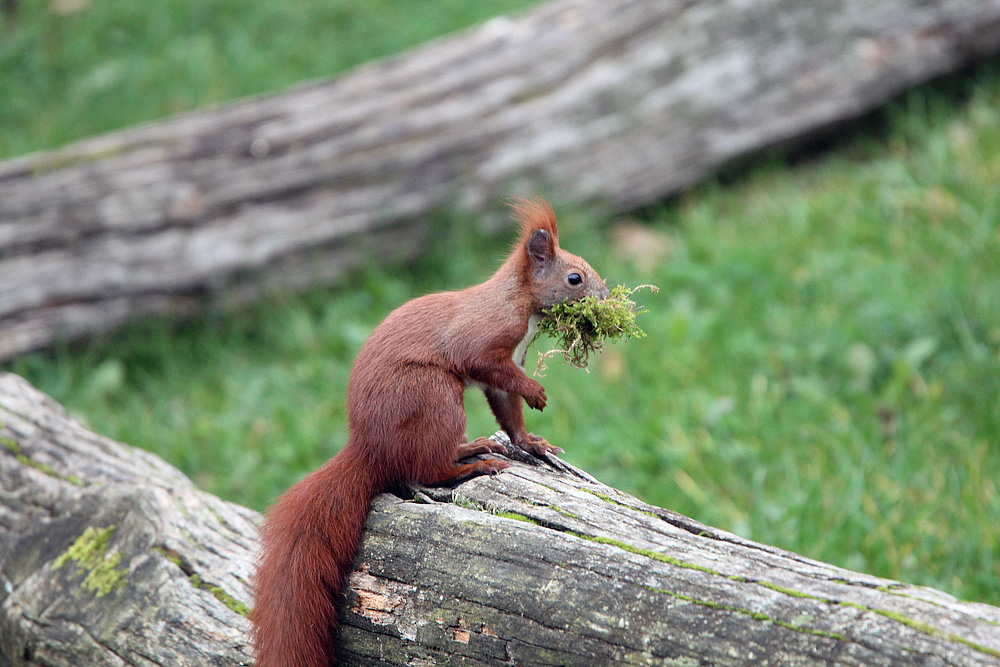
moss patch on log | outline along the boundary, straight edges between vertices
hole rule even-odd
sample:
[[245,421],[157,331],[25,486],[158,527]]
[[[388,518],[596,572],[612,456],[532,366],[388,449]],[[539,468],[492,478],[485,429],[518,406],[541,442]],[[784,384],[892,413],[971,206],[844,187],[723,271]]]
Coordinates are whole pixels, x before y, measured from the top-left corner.
[[[947,632],[898,612],[864,605],[850,601],[823,597],[785,587],[763,580],[751,580],[741,576],[729,575],[707,567],[677,559],[655,551],[638,547],[612,538],[592,536],[566,531],[583,539],[616,547],[625,551],[684,568],[700,571],[711,575],[720,576],[736,581],[756,584],[773,591],[793,597],[809,599],[828,604],[850,607],[880,615],[924,634],[959,643],[984,654],[1000,658],[1000,651],[980,644],[955,634]],[[656,591],[695,603],[748,614],[755,618],[771,621],[794,630],[825,636],[836,639],[847,639],[841,635],[795,627],[785,622],[772,619],[752,611],[739,609],[716,603],[696,600],[680,594],[664,590],[656,589]]]
[[590,489],[581,489],[584,491],[606,502],[606,503],[621,507],[658,519],[662,518],[655,513],[647,510],[640,509],[616,500],[608,495],[597,492]]
[[217,600],[236,613],[248,618],[250,611],[249,606],[237,599],[221,587],[204,581],[197,573],[193,572],[191,567],[187,565],[176,551],[160,546],[156,546],[152,549],[159,553],[176,566],[187,576],[189,581],[194,587],[211,593]]
[[21,447],[17,442],[10,438],[4,437],[0,437],[0,445],[1,445],[12,453],[16,455],[21,453]]
[[97,598],[126,586],[125,569],[118,569],[121,559],[121,551],[109,551],[109,540],[118,526],[112,525],[102,529],[88,527],[80,537],[62,554],[52,564],[52,570],[60,569],[70,561],[78,563],[77,576],[87,573],[81,585]]
[[200,576],[196,574],[190,574],[189,579],[194,586],[210,593],[220,602],[236,613],[245,617],[249,616],[250,608],[245,604],[237,599],[222,588],[216,585],[210,584],[202,580]]
[[743,614],[760,621],[769,622],[787,629],[799,632],[842,641],[849,641],[846,637],[838,633],[808,628],[774,618],[763,613],[743,608],[695,598],[690,596],[663,589],[652,587],[646,587],[651,591],[656,593],[670,596],[679,600],[715,609]]
[[25,453],[19,443],[10,438],[6,437],[0,436],[0,445],[14,455],[17,461],[23,465],[34,468],[47,475],[70,483],[76,486],[84,486],[84,483],[75,475],[61,475],[54,470],[51,466],[42,462],[34,460]]
[[[819,596],[790,588],[764,580],[750,579],[737,575],[730,575],[708,567],[676,558],[650,549],[644,548],[613,538],[586,534],[545,525],[549,527],[582,539],[615,547],[624,551],[683,568],[693,570],[743,583],[755,584],[772,591],[792,597],[814,600],[820,603],[850,607],[876,614],[927,635],[962,644],[974,650],[1000,659],[1000,651],[930,625],[894,611],[863,605],[855,602]],[[646,586],[648,590],[704,606],[747,615],[757,620],[769,622],[794,631],[841,641],[855,641],[839,633],[805,627],[802,623],[785,621],[771,617],[764,613],[706,600],[701,600],[675,592]],[[451,503],[470,509],[487,512],[510,519],[541,525],[539,521],[523,514],[484,507],[467,497],[457,493],[452,496]],[[653,513],[630,507],[605,494],[585,489],[589,493],[605,502],[655,516]],[[538,506],[544,506],[560,511],[557,507],[543,503],[531,503]],[[840,580],[834,583],[849,585],[847,581]]]

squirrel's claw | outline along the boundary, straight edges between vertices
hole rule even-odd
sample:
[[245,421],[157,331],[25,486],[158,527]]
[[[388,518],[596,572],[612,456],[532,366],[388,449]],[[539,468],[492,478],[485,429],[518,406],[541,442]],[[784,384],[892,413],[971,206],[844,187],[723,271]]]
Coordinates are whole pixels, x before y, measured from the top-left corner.
[[547,454],[559,454],[565,452],[562,448],[550,445],[543,437],[529,433],[526,440],[522,443],[518,443],[521,448],[537,456],[542,457]]

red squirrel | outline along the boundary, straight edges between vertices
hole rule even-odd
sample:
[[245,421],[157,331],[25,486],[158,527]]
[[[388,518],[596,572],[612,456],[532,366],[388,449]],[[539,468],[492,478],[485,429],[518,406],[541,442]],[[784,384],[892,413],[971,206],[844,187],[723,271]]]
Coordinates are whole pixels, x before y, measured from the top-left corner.
[[520,200],[512,206],[522,229],[518,242],[501,267],[486,282],[460,291],[431,294],[411,300],[390,313],[362,346],[350,375],[347,402],[350,437],[342,451],[288,490],[269,511],[261,531],[262,551],[254,583],[255,603],[250,617],[258,667],[324,667],[334,662],[333,634],[336,623],[335,597],[354,561],[371,498],[392,484],[442,485],[484,474],[496,474],[511,464],[495,457],[459,465],[458,460],[477,454],[505,452],[505,448],[485,437],[468,443],[463,395],[466,386],[481,387],[498,422],[515,446],[537,455],[562,451],[525,429],[521,400],[539,411],[547,405],[544,387],[523,372],[526,350],[542,311],[558,303],[587,296],[608,297],[608,288],[586,261],[559,248],[555,213],[543,199]]

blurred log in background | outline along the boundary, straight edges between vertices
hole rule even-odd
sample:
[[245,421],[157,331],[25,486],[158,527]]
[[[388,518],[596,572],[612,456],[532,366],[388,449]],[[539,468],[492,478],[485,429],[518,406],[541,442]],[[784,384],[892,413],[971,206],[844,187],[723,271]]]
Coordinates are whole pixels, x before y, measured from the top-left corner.
[[392,58],[366,65],[336,79],[84,141],[0,164],[0,360],[57,340],[110,328],[140,313],[186,309],[223,289],[235,300],[254,298],[264,286],[293,289],[338,280],[363,262],[393,262],[419,254],[433,213],[452,208],[490,221],[505,195],[543,193],[559,203],[624,210],[660,200],[743,155],[805,137],[860,115],[909,87],[1000,50],[1000,0],[845,0],[829,3],[759,0],[563,0],[541,5],[517,18],[501,18]]

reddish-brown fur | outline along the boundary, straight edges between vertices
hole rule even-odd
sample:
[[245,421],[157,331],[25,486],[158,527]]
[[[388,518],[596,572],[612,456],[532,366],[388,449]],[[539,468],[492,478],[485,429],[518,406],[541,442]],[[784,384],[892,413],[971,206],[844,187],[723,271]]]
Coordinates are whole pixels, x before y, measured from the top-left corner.
[[[374,331],[358,355],[348,387],[349,439],[343,451],[288,490],[269,512],[262,531],[262,553],[255,581],[255,604],[251,618],[258,667],[320,667],[333,663],[333,630],[337,621],[334,600],[353,561],[371,498],[388,485],[401,483],[444,484],[483,474],[495,474],[510,464],[495,458],[457,465],[457,460],[476,454],[504,451],[486,437],[467,443],[463,391],[470,384],[481,386],[500,425],[516,446],[537,454],[559,450],[525,429],[521,399],[539,411],[547,404],[543,386],[523,373],[524,358],[512,359],[519,344],[529,333],[529,319],[555,303],[588,295],[608,296],[607,287],[585,261],[559,248],[554,212],[545,201],[538,199],[515,203],[514,210],[521,224],[521,236],[512,253],[496,273],[484,283],[459,291],[433,294],[415,299],[394,310]],[[572,286],[574,273],[583,281]]]

